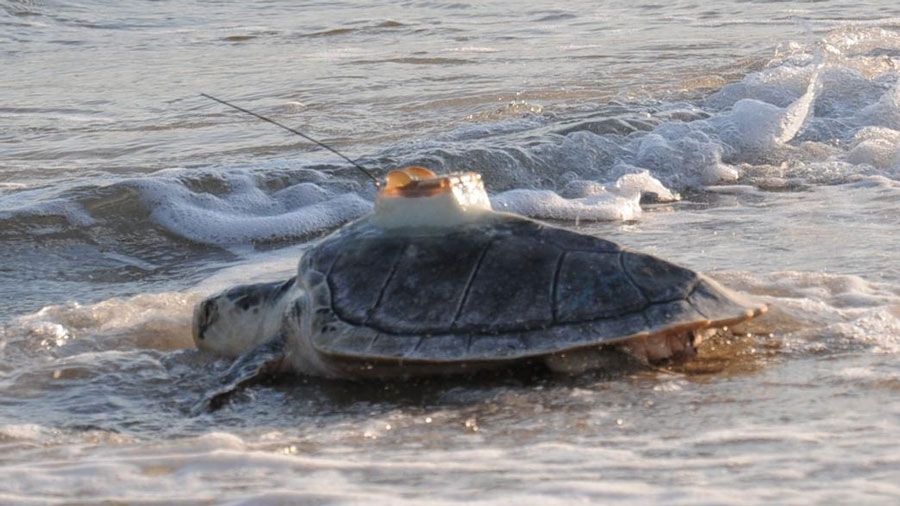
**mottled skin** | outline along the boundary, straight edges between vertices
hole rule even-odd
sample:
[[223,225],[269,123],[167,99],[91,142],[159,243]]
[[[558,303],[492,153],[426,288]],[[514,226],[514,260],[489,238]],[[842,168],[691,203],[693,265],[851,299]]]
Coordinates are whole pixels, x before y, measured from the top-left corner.
[[[697,330],[733,324],[763,313],[766,306],[743,299],[702,275],[652,256],[629,251],[610,241],[554,227],[514,215],[491,212],[481,219],[449,229],[409,228],[384,229],[364,218],[326,237],[303,254],[296,279],[278,283],[244,285],[209,298],[197,306],[194,334],[198,347],[231,356],[247,354],[238,361],[246,376],[274,369],[330,377],[399,376],[455,373],[481,367],[498,367],[525,360],[544,359],[556,369],[567,369],[558,359],[616,343],[650,361],[693,353]],[[232,372],[226,386],[242,378],[242,374]],[[254,360],[253,348],[267,350]],[[591,367],[589,363],[574,368],[578,370]]]

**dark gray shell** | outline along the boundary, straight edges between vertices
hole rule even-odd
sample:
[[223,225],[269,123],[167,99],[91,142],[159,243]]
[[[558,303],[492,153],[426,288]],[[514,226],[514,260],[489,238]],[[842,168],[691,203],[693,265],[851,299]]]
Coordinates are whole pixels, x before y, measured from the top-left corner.
[[490,222],[463,226],[448,233],[430,235],[385,231],[361,221],[329,237],[305,253],[299,269],[314,302],[313,345],[322,354],[348,358],[435,362],[488,361],[516,359],[615,342],[630,338],[676,332],[741,321],[763,312],[764,306],[746,302],[700,274],[652,256],[626,250],[612,242],[507,214]]

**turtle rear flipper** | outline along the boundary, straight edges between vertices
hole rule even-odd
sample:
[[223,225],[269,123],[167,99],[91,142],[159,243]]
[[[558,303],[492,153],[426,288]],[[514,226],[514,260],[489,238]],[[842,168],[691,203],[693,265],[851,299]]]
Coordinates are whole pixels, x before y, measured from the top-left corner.
[[191,410],[192,415],[197,415],[219,409],[229,397],[241,388],[261,378],[274,373],[279,370],[285,357],[286,342],[282,333],[278,333],[269,340],[238,357],[224,374],[220,378],[218,387],[208,392],[203,399],[196,403]]

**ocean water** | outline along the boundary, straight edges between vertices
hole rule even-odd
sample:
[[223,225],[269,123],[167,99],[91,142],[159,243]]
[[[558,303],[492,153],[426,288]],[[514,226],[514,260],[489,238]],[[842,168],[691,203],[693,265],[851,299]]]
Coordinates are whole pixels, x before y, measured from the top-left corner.
[[[900,486],[900,5],[888,0],[791,2],[741,0],[608,3],[374,1],[149,2],[0,0],[0,443],[0,503],[17,504],[773,504],[898,504]],[[369,181],[340,158],[286,132],[198,96],[201,91],[233,101],[327,142],[379,174],[405,164],[482,172],[495,208],[525,214],[679,262],[770,303],[770,313],[713,337],[692,363],[658,369],[564,377],[524,372],[467,378],[361,384],[284,377],[251,387],[215,413],[192,417],[187,411],[229,363],[193,350],[189,325],[193,306],[202,297],[233,284],[287,278],[309,242],[370,211],[375,193]]]

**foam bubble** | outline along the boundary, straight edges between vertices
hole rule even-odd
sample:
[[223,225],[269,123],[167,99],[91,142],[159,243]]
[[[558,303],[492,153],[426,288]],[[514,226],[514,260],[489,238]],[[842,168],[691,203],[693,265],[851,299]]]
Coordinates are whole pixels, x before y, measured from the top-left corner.
[[875,102],[881,97],[885,90],[884,84],[868,79],[855,70],[847,68],[829,68],[823,70],[820,80],[821,88],[816,98],[815,105],[815,116],[826,118],[844,118],[853,116],[865,107]]
[[730,180],[737,177],[736,171],[726,169],[722,161],[725,146],[705,132],[706,124],[702,121],[697,124],[664,124],[649,134],[641,138],[635,149],[634,165],[651,170],[654,176],[676,184],[691,186],[697,183],[708,184],[718,183],[724,177]]
[[811,76],[815,69],[810,66],[808,62],[794,62],[771,66],[757,72],[752,72],[747,75],[739,82],[725,85],[706,99],[706,105],[718,109],[727,109],[742,100],[749,99],[774,105],[783,108],[788,106],[806,92]]
[[649,194],[653,195],[655,200],[661,202],[670,202],[680,200],[680,196],[667,188],[658,180],[649,175],[649,171],[642,171],[637,173],[627,174],[621,177],[616,181],[615,186],[617,192],[623,195],[638,196],[638,197]]
[[883,127],[866,127],[858,131],[850,141],[850,149],[847,153],[845,159],[849,162],[856,165],[863,164],[869,164],[875,167],[882,168],[894,167],[900,165],[900,131]]
[[730,112],[722,114],[710,120],[711,124],[719,134],[722,140],[738,151],[752,154],[763,153],[778,148],[795,137],[809,117],[816,92],[818,73],[814,73],[804,94],[786,107],[782,107],[766,102],[749,98],[741,99],[734,104]]
[[860,111],[858,118],[863,124],[873,126],[882,126],[897,130],[900,130],[900,80],[891,89],[887,91],[880,97],[876,103],[867,106]]

